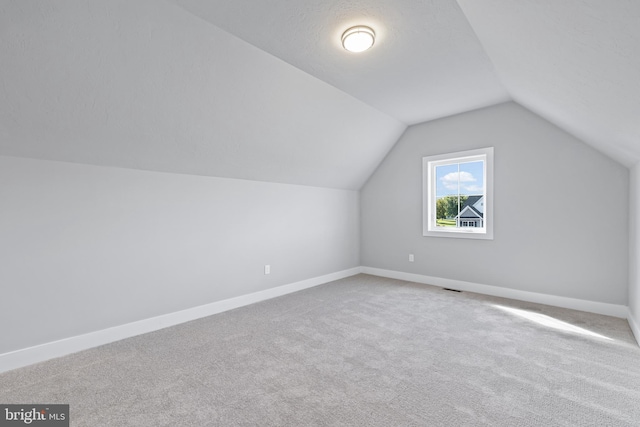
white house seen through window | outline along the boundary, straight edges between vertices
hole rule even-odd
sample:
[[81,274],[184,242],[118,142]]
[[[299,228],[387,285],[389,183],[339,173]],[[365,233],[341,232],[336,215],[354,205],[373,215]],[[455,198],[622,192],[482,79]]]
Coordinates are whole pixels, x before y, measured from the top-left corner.
[[487,239],[493,239],[493,147],[475,150],[424,157],[423,162],[423,203],[424,207],[423,220],[423,236]]

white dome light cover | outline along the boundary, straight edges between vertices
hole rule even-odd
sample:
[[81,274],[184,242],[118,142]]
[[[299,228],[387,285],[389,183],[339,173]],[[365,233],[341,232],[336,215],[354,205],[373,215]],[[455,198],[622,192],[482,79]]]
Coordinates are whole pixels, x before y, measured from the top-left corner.
[[374,30],[366,26],[354,26],[345,31],[342,36],[342,44],[345,49],[351,52],[357,53],[362,52],[372,47],[375,41],[375,34]]

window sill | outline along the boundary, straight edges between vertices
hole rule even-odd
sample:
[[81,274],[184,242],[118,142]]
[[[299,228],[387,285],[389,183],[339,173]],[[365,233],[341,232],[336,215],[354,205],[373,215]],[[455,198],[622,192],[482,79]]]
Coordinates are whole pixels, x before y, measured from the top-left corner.
[[424,237],[438,237],[451,238],[474,239],[489,240],[493,240],[493,233],[488,230],[484,232],[480,232],[473,230],[469,229],[467,230],[444,231],[438,230],[434,230],[424,231],[423,234]]

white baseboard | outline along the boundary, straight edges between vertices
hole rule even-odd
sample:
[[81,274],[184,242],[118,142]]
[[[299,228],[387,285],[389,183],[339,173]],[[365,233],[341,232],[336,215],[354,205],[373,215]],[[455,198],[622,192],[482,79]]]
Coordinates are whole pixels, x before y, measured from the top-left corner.
[[637,343],[640,345],[640,323],[634,316],[631,310],[632,309],[629,309],[627,317],[630,327],[635,337]]
[[10,370],[106,344],[116,341],[183,323],[291,293],[355,275],[361,272],[360,267],[353,268],[277,287],[184,310],[138,321],[52,342],[47,343],[7,353],[0,354],[0,373]]
[[362,273],[378,276],[501,297],[585,311],[627,319],[636,338],[640,344],[640,324],[626,306],[536,293],[449,279],[368,267],[358,267],[277,287],[188,309],[64,339],[6,353],[0,355],[0,372],[7,371],[139,335],[212,315],[316,286]]
[[447,288],[506,298],[566,308],[612,316],[624,319],[628,317],[629,312],[627,306],[571,298],[511,289],[463,281],[435,277],[369,267],[362,267],[362,273],[401,280],[427,284]]

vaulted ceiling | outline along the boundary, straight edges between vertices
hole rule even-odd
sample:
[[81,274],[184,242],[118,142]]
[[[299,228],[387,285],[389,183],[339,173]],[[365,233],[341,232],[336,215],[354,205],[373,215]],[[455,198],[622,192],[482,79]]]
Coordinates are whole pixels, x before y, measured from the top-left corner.
[[[629,167],[640,159],[640,2],[623,0],[517,0],[322,0],[116,0],[89,2],[85,0],[0,0],[0,154],[141,169],[358,190],[409,125],[513,99]],[[371,25],[378,33],[375,47],[361,54],[350,54],[340,47],[340,33],[354,24]]]

